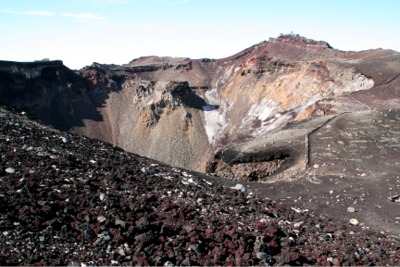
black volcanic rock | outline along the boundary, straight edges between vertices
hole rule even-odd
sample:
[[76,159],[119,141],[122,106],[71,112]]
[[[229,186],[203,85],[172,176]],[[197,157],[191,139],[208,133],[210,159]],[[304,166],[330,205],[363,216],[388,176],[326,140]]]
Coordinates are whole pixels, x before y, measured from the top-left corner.
[[255,195],[247,188],[236,190],[219,184],[210,178],[192,174],[115,148],[110,145],[73,134],[64,133],[29,120],[25,115],[1,107],[0,112],[0,154],[0,264],[5,265],[74,265],[78,264],[109,265],[162,265],[166,264],[183,265],[297,265],[304,264],[327,265],[396,265],[400,263],[398,253],[399,243],[388,236],[311,213],[295,210]]
[[74,72],[63,65],[62,61],[34,62],[22,62],[0,61],[0,102],[6,104],[21,108],[27,111],[29,115],[63,130],[68,130],[75,126],[83,126],[83,119],[90,119],[96,121],[102,120],[96,109],[96,101],[103,102],[106,97],[106,93],[103,97],[97,93],[97,100],[93,101],[94,97],[89,97],[90,93],[91,85],[87,80]]

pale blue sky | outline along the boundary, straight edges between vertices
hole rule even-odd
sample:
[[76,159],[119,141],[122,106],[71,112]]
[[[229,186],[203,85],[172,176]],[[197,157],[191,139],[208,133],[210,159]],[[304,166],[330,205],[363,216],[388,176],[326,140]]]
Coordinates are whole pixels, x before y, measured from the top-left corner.
[[228,0],[0,0],[0,60],[30,61],[43,58],[60,59],[70,68],[80,68],[93,62],[123,64],[137,57],[152,55],[200,58],[220,58],[229,56],[270,37],[276,37],[281,33],[294,33],[317,40],[325,40],[337,49],[358,51],[373,48],[391,49],[400,51],[400,0]]

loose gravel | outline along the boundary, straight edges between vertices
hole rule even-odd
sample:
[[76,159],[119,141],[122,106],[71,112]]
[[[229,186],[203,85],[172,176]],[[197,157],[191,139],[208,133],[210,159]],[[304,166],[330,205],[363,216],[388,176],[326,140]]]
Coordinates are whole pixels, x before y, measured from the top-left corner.
[[72,266],[109,265],[286,265],[400,265],[399,241],[379,232],[375,232],[350,222],[346,224],[340,223],[335,219],[281,205],[269,199],[259,197],[241,184],[231,188],[180,169],[170,167],[158,162],[129,153],[105,143],[76,135],[58,131],[29,119],[18,111],[1,107],[0,112],[0,265],[68,265]]

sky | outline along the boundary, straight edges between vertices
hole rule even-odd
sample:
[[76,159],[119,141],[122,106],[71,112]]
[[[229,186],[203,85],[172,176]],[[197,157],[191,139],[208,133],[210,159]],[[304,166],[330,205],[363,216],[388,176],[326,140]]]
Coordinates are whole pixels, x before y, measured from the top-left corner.
[[283,33],[294,33],[311,39],[327,41],[333,48],[349,51],[355,51],[378,48],[400,51],[400,0],[394,0],[163,0],[0,0],[0,60],[27,61],[39,60],[45,58],[62,60],[69,68],[78,69],[96,62],[104,64],[125,64],[133,59],[149,55],[198,58],[223,58],[237,53],[246,48]]

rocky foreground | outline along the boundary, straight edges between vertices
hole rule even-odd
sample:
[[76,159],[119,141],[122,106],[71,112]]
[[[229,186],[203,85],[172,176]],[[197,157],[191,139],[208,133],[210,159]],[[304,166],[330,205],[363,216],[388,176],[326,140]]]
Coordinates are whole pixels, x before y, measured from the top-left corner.
[[0,265],[166,265],[304,265],[400,265],[399,241],[355,224],[340,224],[335,220],[301,210],[280,205],[272,200],[258,197],[247,188],[238,184],[233,188],[226,187],[199,176],[126,152],[107,144],[76,135],[58,131],[30,120],[22,113],[0,108]]

